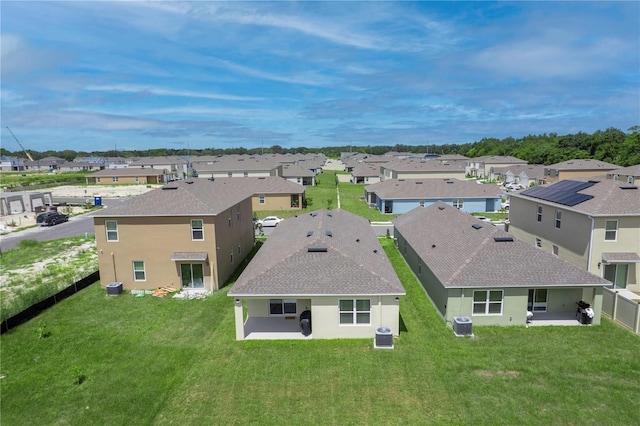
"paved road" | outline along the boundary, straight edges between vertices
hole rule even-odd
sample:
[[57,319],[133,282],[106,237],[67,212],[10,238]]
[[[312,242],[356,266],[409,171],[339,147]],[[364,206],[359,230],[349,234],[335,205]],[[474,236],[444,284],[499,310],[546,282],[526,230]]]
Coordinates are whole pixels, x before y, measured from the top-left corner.
[[[94,235],[94,228],[92,214],[88,214],[71,217],[68,222],[49,227],[36,227],[2,236],[0,240],[0,250],[5,251],[15,248],[22,240],[29,239],[40,241],[45,241],[76,236],[90,235]],[[103,201],[103,205],[106,207],[119,205],[126,199],[108,199]]]

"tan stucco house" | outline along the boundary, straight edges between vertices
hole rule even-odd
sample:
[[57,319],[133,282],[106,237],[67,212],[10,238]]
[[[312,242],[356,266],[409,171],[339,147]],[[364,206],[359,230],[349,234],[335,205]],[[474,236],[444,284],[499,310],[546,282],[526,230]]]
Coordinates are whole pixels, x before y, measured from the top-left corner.
[[[583,301],[591,305],[595,314],[591,324],[600,324],[603,288],[607,281],[516,238],[496,227],[485,223],[445,203],[438,202],[428,207],[418,207],[394,220],[394,236],[397,240],[398,249],[420,282],[439,313],[447,323],[453,323],[456,317],[470,318],[474,325],[525,325],[529,322],[541,324],[578,324],[577,303]],[[529,312],[533,318],[528,322]]]
[[625,288],[632,291],[640,291],[640,189],[635,185],[620,181],[602,178],[589,180],[585,179],[564,180],[551,185],[534,187],[518,193],[512,193],[510,198],[509,233],[543,250],[554,254],[585,270],[607,279],[617,288]]
[[640,164],[614,170],[607,173],[607,179],[610,179],[623,182],[630,183],[628,184],[640,183]]
[[545,179],[547,183],[552,183],[567,179],[595,177],[605,175],[609,172],[620,168],[620,166],[602,161],[593,159],[574,159],[546,166],[544,170]]
[[406,159],[380,165],[380,175],[382,181],[393,179],[456,179],[465,180],[465,167],[460,163],[452,163],[423,159]]
[[111,168],[98,171],[85,176],[85,180],[87,184],[105,185],[140,184],[160,184],[164,183],[168,180],[168,176],[165,170],[161,169],[153,169],[131,168]]
[[[396,336],[399,332],[399,300],[405,291],[379,242],[367,220],[342,210],[321,210],[287,219],[278,226],[239,277],[227,295],[234,298],[236,334],[236,340],[254,339],[343,338],[374,338],[377,327],[389,327]],[[304,335],[300,317],[310,319],[310,334]]]
[[468,160],[465,167],[465,171],[466,175],[478,178],[490,178],[493,170],[510,166],[519,165],[526,165],[527,161],[511,156],[483,156],[477,157]]
[[174,182],[126,201],[121,205],[102,210],[94,216],[94,220],[101,284],[105,286],[112,282],[122,282],[125,289],[152,289],[163,287],[205,292],[220,289],[254,246],[254,231],[252,222],[251,193],[227,186],[223,182],[195,179],[187,181]]

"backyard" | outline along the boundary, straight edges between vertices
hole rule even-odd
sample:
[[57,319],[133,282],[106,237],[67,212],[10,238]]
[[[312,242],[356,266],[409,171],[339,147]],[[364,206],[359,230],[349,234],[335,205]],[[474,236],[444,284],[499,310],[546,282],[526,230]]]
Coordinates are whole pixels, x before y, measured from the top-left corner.
[[632,425],[640,423],[638,400],[640,396],[640,343],[638,337],[606,320],[598,327],[474,327],[475,338],[457,338],[436,312],[389,238],[381,240],[407,292],[400,304],[403,328],[393,350],[373,349],[373,339],[288,341],[235,341],[233,300],[226,295],[229,286],[200,301],[123,295],[109,298],[98,282],[2,336],[0,348],[1,421],[3,425],[44,424],[261,424],[508,424],[603,424]]

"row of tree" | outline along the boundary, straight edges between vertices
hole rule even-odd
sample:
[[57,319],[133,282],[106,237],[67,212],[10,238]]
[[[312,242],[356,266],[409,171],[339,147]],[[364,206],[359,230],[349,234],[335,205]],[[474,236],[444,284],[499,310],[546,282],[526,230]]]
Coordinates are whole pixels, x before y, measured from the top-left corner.
[[[161,156],[214,155],[246,154],[253,155],[274,153],[278,154],[297,153],[322,153],[331,158],[338,158],[342,152],[357,152],[376,155],[382,155],[390,151],[420,153],[459,154],[472,158],[489,155],[512,156],[525,160],[531,164],[552,164],[572,159],[595,159],[623,166],[640,164],[640,126],[634,126],[626,133],[613,127],[603,131],[599,130],[591,134],[580,132],[576,134],[562,135],[554,134],[530,135],[520,138],[486,138],[472,143],[433,145],[410,145],[398,144],[391,146],[340,146],[317,148],[298,147],[286,148],[276,145],[266,148],[258,148],[248,149],[243,147],[222,149],[218,148],[194,149],[160,149],[117,151],[96,151],[90,152],[67,150],[59,151],[29,152],[35,160],[51,156],[55,156],[70,161],[78,157],[138,157]],[[24,157],[24,153],[20,151],[12,152],[0,147],[0,155]]]

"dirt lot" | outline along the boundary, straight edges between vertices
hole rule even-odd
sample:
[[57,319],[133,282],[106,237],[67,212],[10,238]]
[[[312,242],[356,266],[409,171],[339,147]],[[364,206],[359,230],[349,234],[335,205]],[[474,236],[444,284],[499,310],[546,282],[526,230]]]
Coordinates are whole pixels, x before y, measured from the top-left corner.
[[[111,185],[109,186],[63,186],[45,189],[33,192],[51,191],[52,197],[73,197],[88,198],[92,200],[94,196],[98,195],[104,198],[113,198],[132,197],[152,190],[162,185],[133,185],[119,186]],[[27,227],[35,225],[36,214],[32,212],[26,212],[19,214],[0,216],[0,234],[19,231]],[[81,207],[61,207],[60,210],[67,214],[67,208],[72,215],[84,213],[85,209]]]

